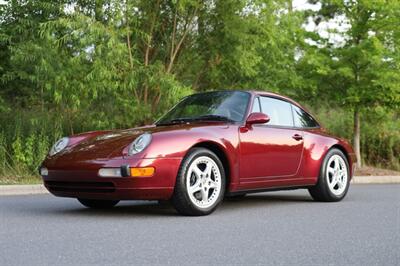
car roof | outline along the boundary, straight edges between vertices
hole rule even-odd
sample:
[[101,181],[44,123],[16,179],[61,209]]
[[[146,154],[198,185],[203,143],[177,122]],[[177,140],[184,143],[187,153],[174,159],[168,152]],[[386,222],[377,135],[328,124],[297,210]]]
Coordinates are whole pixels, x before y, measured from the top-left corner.
[[301,108],[306,110],[308,113],[308,110],[298,103],[292,99],[286,96],[276,93],[268,91],[263,91],[251,90],[246,91],[254,95],[257,95],[271,97],[282,99],[291,103]]
[[256,96],[257,95],[271,97],[278,98],[286,101],[291,103],[300,108],[310,115],[313,119],[317,121],[318,125],[319,124],[321,123],[315,118],[315,116],[311,114],[311,113],[308,109],[297,102],[286,96],[285,96],[275,93],[267,91],[248,90],[247,91],[247,92]]

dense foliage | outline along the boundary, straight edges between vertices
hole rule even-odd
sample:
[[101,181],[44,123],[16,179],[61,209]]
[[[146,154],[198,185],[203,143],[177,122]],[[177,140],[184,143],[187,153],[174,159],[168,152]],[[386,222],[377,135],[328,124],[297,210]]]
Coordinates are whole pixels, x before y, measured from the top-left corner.
[[[59,137],[89,130],[130,127],[150,123],[183,96],[196,91],[219,89],[235,89],[250,88],[280,92],[307,104],[331,132],[355,141],[356,147],[360,139],[363,159],[366,163],[400,169],[400,140],[399,131],[400,74],[399,70],[400,10],[399,2],[394,0],[313,0],[309,2],[322,6],[316,11],[294,9],[291,0],[103,0],[90,1],[82,0],[10,0],[0,6],[0,176],[21,176],[34,172],[51,144]],[[322,24],[339,19],[346,25],[329,30],[329,37],[305,29],[304,24]],[[332,33],[340,37],[340,41],[331,41]]]

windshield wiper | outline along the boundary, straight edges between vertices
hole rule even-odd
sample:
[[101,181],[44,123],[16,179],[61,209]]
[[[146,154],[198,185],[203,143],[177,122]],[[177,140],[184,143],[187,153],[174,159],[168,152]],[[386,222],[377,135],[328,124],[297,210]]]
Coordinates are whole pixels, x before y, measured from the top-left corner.
[[214,115],[210,114],[211,115],[204,115],[197,117],[194,118],[194,120],[203,120],[216,121],[220,121],[235,122],[235,121],[225,116],[218,115]]
[[178,118],[167,121],[165,122],[155,124],[159,126],[165,125],[168,125],[181,124],[189,122],[194,120],[195,119],[191,118],[185,117],[187,118]]
[[168,122],[172,123],[184,123],[189,122],[194,120],[193,118],[185,117],[183,118],[179,118],[173,119]]
[[217,115],[201,115],[203,116],[193,117],[187,117],[172,119],[172,120],[156,124],[157,126],[170,125],[178,124],[182,124],[194,121],[218,121],[235,122],[235,121],[225,116]]

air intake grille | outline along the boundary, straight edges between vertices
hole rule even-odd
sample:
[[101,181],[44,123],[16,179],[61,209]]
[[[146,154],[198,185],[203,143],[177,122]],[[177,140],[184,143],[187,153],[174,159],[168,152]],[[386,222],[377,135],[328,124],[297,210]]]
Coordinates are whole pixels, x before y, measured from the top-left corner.
[[53,181],[47,181],[46,180],[45,185],[49,190],[57,192],[76,192],[99,193],[111,193],[115,191],[115,187],[113,183],[111,182],[75,182]]

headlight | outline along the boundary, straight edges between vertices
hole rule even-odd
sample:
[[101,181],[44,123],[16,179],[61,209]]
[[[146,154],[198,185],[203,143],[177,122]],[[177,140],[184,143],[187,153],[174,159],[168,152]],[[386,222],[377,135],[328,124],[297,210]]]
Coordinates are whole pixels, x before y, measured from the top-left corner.
[[153,136],[149,133],[146,133],[141,135],[133,141],[129,147],[128,154],[129,155],[133,155],[138,153],[142,151],[150,144],[152,137]]
[[64,137],[56,142],[52,147],[49,153],[50,156],[54,155],[58,153],[67,147],[69,143],[69,139],[68,137]]

